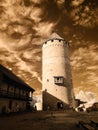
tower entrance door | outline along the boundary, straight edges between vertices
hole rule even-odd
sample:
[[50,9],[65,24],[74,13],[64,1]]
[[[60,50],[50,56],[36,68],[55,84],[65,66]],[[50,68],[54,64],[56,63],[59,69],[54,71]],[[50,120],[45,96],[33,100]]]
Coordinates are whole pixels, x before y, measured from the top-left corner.
[[57,102],[57,109],[63,109],[63,103],[61,102]]

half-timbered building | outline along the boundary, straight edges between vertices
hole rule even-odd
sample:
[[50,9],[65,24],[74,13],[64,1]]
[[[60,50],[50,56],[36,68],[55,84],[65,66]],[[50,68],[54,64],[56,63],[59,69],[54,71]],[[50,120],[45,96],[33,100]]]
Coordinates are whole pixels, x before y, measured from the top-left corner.
[[33,92],[36,91],[31,87],[18,77],[11,71],[5,67],[1,65],[0,66],[0,113],[2,113],[22,111],[29,109],[30,105],[29,107],[29,102],[32,101]]

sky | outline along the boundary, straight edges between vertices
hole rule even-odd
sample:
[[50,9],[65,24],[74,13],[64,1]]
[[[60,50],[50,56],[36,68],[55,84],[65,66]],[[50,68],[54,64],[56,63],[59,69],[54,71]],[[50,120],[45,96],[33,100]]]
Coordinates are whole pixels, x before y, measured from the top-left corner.
[[42,50],[42,46],[45,40],[50,37],[53,32],[55,32],[65,39],[65,40],[69,42],[70,47],[69,51],[72,71],[73,80],[73,84],[75,95],[79,97],[79,93],[81,96],[81,92],[86,93],[90,93],[91,97],[98,100],[98,1],[96,0],[0,0],[0,63],[8,68],[12,71],[18,76],[20,77],[27,83],[36,90],[35,95],[40,95],[42,87]]

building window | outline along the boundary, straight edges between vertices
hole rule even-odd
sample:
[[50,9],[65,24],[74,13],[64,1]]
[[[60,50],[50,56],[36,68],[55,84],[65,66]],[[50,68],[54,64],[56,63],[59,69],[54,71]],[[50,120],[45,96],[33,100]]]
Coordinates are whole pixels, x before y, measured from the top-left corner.
[[64,77],[62,76],[55,76],[54,79],[54,83],[56,84],[60,84],[60,85],[64,84]]

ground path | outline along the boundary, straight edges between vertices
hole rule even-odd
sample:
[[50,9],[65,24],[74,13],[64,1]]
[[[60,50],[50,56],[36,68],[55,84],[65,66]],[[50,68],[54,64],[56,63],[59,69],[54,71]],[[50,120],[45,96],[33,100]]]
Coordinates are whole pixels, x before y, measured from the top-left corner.
[[79,113],[71,111],[56,111],[54,112],[48,111],[46,112],[30,112],[18,114],[14,114],[14,115],[0,117],[0,130],[79,130],[79,127],[78,129],[77,125],[80,120],[86,121],[84,122],[89,122],[89,120],[93,119],[97,121],[98,121],[98,112],[93,112],[89,113],[81,112]]

